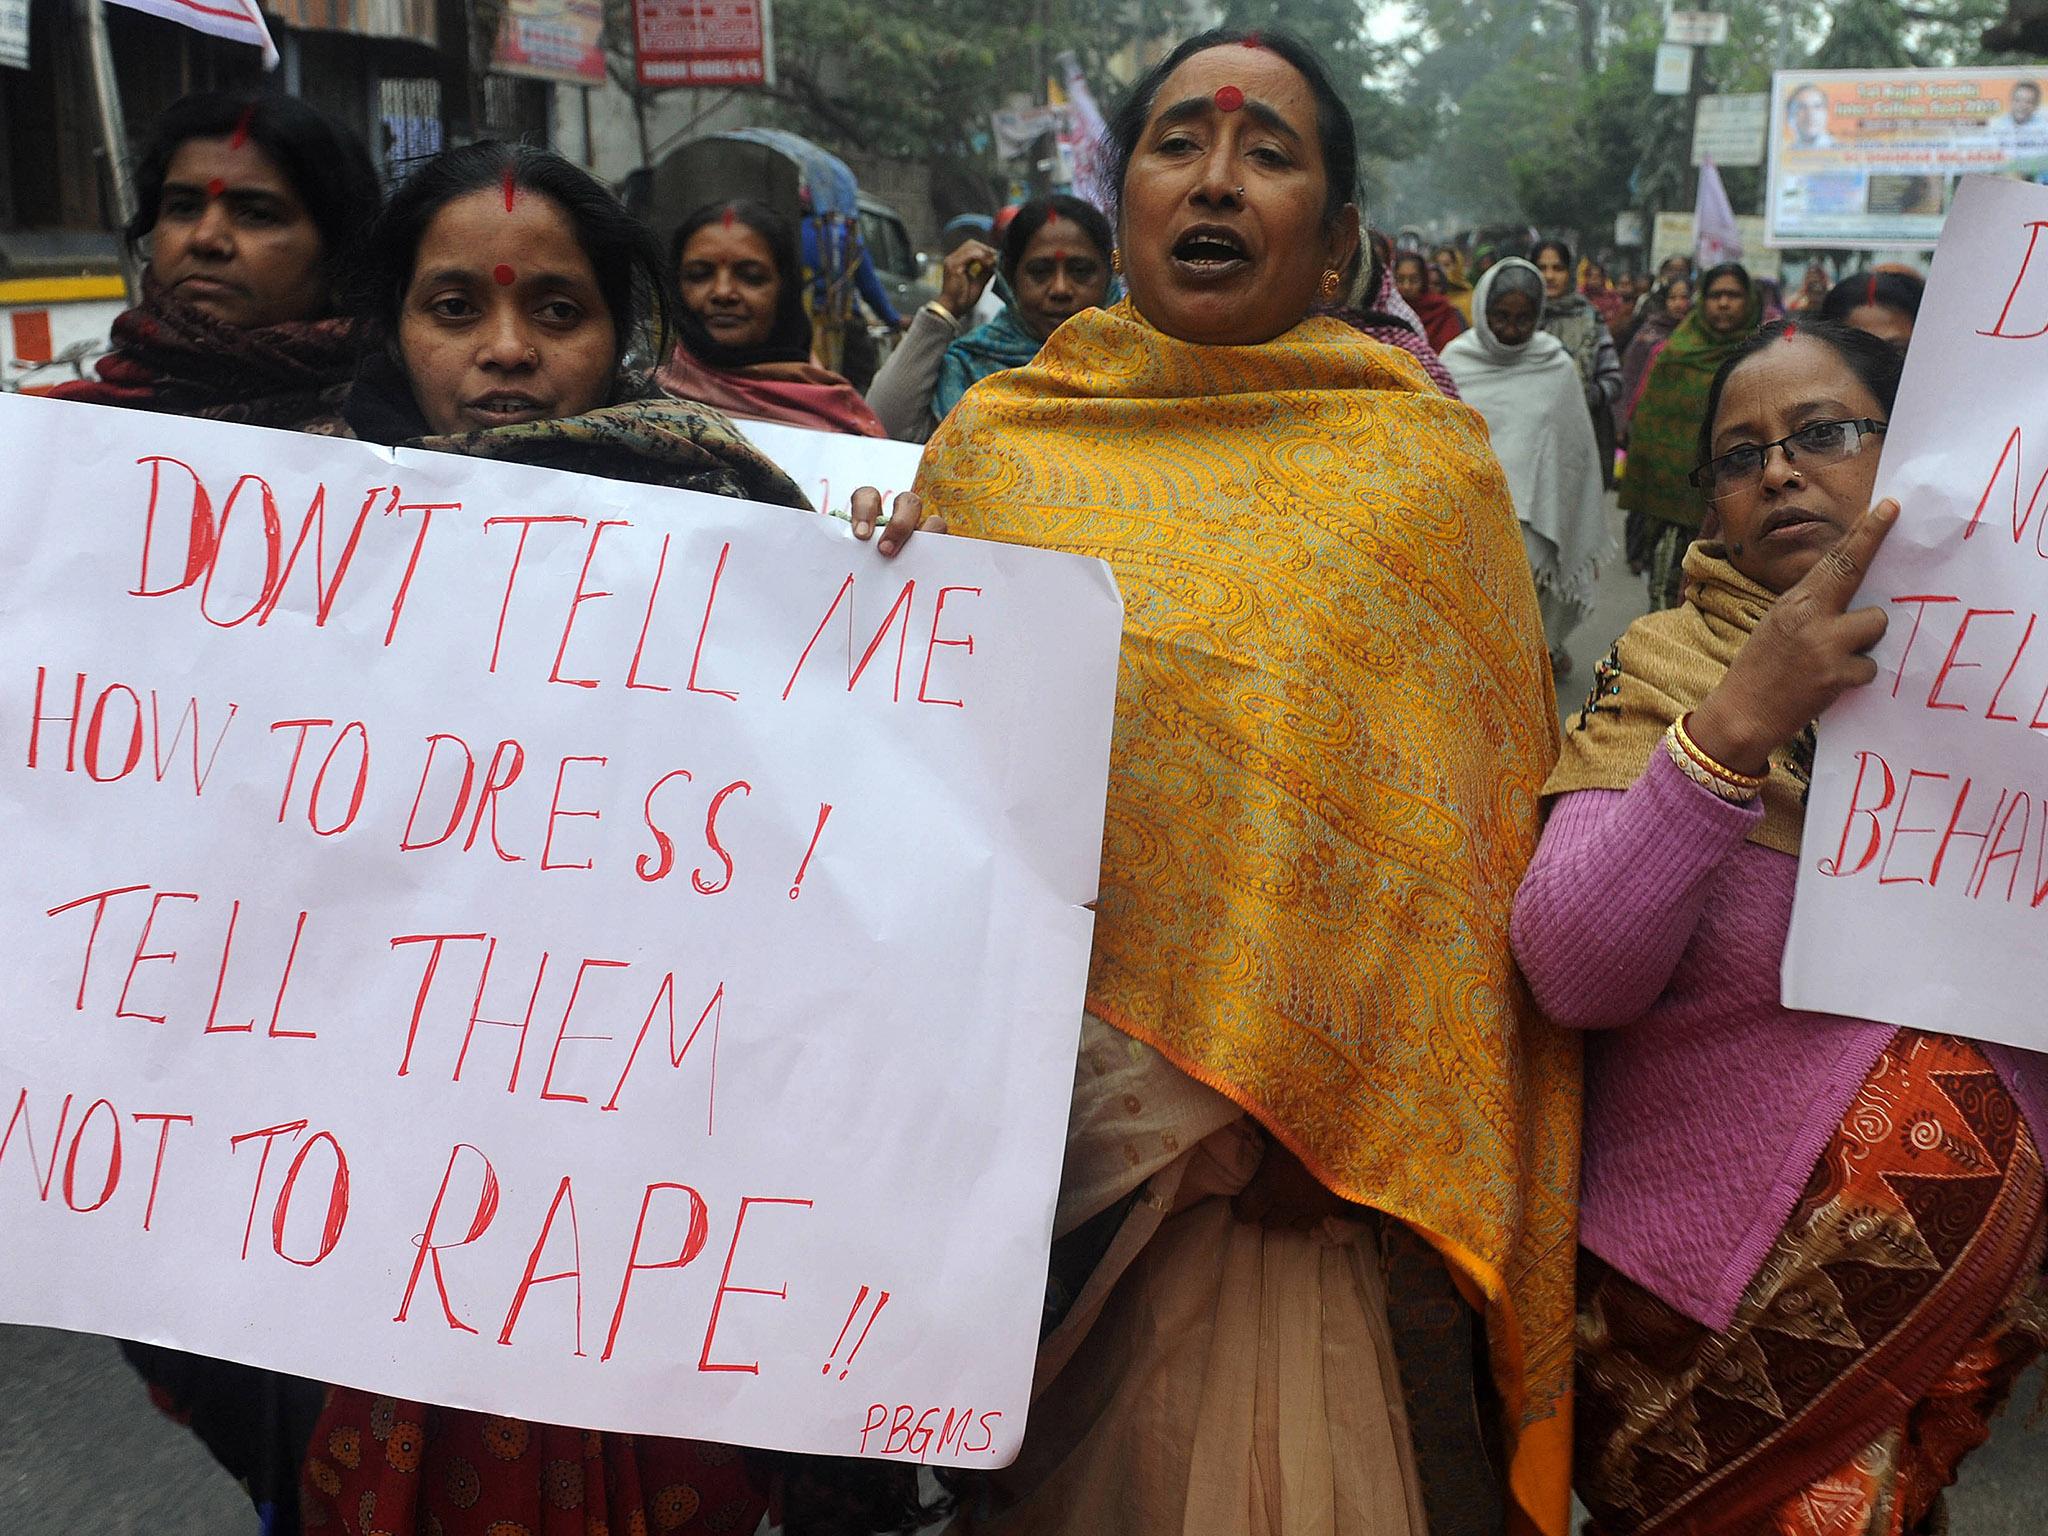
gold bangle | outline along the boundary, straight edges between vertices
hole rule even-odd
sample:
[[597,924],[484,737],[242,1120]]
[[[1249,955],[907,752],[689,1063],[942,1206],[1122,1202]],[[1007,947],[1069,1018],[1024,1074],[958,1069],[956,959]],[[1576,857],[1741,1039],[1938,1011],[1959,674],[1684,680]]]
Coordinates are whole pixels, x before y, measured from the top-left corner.
[[1686,728],[1687,712],[1672,723],[1679,747],[1704,771],[1734,787],[1753,793],[1761,791],[1768,781],[1768,772],[1763,775],[1744,774],[1721,763],[1699,747]]
[[1674,721],[1665,733],[1662,744],[1666,754],[1681,773],[1689,780],[1725,802],[1733,804],[1746,804],[1754,801],[1761,792],[1760,788],[1746,789],[1717,777],[1700,764],[1682,744],[1678,723]]
[[932,313],[950,326],[957,330],[960,324],[960,319],[938,300],[934,299],[926,302],[922,307],[925,311]]

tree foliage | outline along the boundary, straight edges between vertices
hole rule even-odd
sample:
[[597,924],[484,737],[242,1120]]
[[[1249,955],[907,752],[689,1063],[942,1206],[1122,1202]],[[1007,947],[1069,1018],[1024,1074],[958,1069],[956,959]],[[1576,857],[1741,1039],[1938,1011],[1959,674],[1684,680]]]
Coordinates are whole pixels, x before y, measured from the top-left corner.
[[[1106,112],[1141,62],[1156,56],[1186,32],[1186,12],[1179,0],[1036,0],[1030,5],[989,5],[986,0],[776,0],[775,23],[778,84],[770,94],[786,124],[832,147],[931,162],[948,172],[986,176],[995,171],[990,115],[1017,96],[1038,102],[1060,52],[1074,51]],[[1330,68],[1358,123],[1369,162],[1413,154],[1423,143],[1398,100],[1368,82],[1388,68],[1392,57],[1368,38],[1359,0],[1226,0],[1225,24],[1251,29],[1285,28],[1301,34]],[[621,58],[616,73],[630,82],[630,59]],[[631,33],[623,20],[611,30],[620,39]],[[623,14],[628,0],[607,0]]]
[[[1406,0],[1416,39],[1406,58],[1402,88],[1432,140],[1423,155],[1394,171],[1395,217],[1458,226],[1510,220],[1579,233],[1602,244],[1617,212],[1691,207],[1694,179],[1690,161],[1692,99],[1653,95],[1651,84],[1665,7],[1649,0]],[[1695,53],[1695,94],[1764,90],[1774,66],[1826,68],[1937,66],[1984,62],[1981,35],[2003,10],[1998,0],[1721,0],[1712,7],[1730,15],[1730,43]],[[1759,172],[1725,171],[1736,208],[1755,206],[1761,193]]]

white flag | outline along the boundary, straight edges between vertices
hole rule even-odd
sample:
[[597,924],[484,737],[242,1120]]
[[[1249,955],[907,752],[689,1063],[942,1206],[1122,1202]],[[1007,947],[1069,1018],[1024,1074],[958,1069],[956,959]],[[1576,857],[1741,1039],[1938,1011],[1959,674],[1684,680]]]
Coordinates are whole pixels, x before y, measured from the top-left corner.
[[1067,50],[1058,55],[1056,62],[1062,74],[1064,88],[1073,111],[1073,128],[1071,136],[1062,136],[1073,152],[1074,166],[1073,193],[1107,212],[1111,204],[1110,189],[1105,185],[1101,146],[1106,134],[1106,127],[1102,114],[1075,55]]
[[1724,262],[1740,260],[1744,255],[1743,244],[1732,207],[1717,167],[1711,157],[1706,157],[1700,167],[1694,221],[1695,254],[1698,266],[1703,270]]
[[116,4],[174,21],[209,34],[257,46],[261,49],[265,69],[275,69],[279,59],[278,51],[255,0],[112,0]]

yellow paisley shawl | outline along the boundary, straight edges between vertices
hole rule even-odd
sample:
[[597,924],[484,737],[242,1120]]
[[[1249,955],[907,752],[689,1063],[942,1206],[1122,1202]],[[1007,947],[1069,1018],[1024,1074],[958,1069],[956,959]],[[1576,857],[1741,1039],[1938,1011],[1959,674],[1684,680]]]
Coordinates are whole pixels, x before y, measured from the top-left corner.
[[1477,413],[1436,393],[1410,355],[1320,318],[1260,347],[1198,347],[1154,331],[1128,303],[1068,320],[1030,365],[985,379],[947,416],[926,450],[917,488],[955,532],[1097,556],[1113,567],[1127,608],[1089,1008],[1243,1105],[1340,1195],[1399,1217],[1428,1236],[1487,1310],[1495,1374],[1505,1399],[1518,1529],[1566,1531],[1579,1095],[1578,1045],[1536,1015],[1510,957],[1510,903],[1538,840],[1538,792],[1557,752],[1556,708],[1529,568],[1505,483]]

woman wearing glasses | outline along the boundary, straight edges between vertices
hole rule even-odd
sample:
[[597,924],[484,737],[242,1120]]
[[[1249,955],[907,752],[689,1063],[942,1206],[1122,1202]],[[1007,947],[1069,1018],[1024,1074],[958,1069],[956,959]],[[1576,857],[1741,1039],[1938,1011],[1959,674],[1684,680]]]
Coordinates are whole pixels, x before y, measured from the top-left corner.
[[1693,480],[1723,529],[1687,552],[1682,606],[1638,620],[1614,647],[1547,787],[1549,822],[1513,912],[1514,947],[1540,1006],[1556,1022],[1588,1030],[1579,1283],[1576,1487],[1604,1536],[1700,1531],[1909,1533],[1941,1528],[1938,1497],[2048,1336],[2042,1139],[2048,1136],[2048,1061],[2041,1056],[1857,1019],[1789,1011],[1779,1004],[1779,967],[1790,918],[1816,717],[1845,690],[1871,683],[1885,614],[1851,600],[1899,508],[1869,503],[1902,359],[1896,347],[1830,322],[1774,323],[1735,351],[1711,381]]

